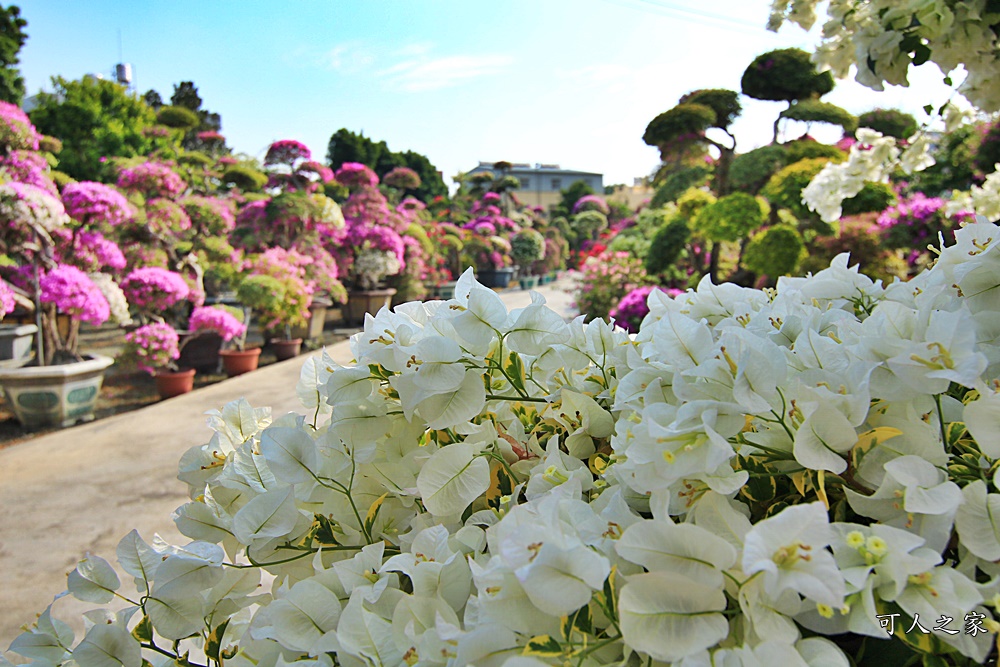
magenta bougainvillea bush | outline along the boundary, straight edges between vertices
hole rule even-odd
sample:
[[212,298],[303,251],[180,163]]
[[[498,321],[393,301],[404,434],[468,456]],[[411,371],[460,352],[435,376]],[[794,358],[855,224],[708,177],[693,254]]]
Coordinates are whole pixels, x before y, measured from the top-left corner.
[[193,332],[211,331],[216,333],[226,342],[242,336],[245,332],[246,328],[244,324],[232,314],[223,308],[210,306],[201,306],[193,309],[189,319],[188,327]]
[[92,280],[81,270],[73,266],[60,264],[41,276],[39,281],[42,304],[52,304],[61,312],[69,315],[80,321],[96,326],[103,324],[110,318],[110,309],[107,301]]
[[154,313],[166,310],[188,297],[191,290],[180,274],[158,267],[143,267],[135,269],[126,276],[122,283],[122,288],[130,303],[141,310]]
[[148,198],[161,197],[172,197],[183,193],[187,186],[184,181],[169,165],[150,161],[135,166],[122,169],[117,182],[119,188],[140,193]]
[[114,227],[132,220],[135,216],[135,211],[124,196],[117,190],[102,183],[90,182],[74,182],[64,185],[61,196],[67,214],[81,224],[100,223]]
[[172,363],[180,357],[179,343],[179,337],[175,329],[168,324],[161,322],[155,322],[140,327],[126,335],[127,350],[126,355],[134,361],[140,370],[152,374],[171,368]]

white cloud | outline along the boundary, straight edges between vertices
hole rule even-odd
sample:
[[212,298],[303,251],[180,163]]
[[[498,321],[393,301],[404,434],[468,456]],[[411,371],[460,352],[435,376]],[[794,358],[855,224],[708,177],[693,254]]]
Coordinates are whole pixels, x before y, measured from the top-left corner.
[[514,61],[510,55],[453,55],[434,58],[426,57],[419,57],[407,59],[379,72],[378,75],[384,78],[390,86],[406,92],[423,92],[452,87],[474,80],[502,73]]
[[350,41],[336,45],[320,55],[318,59],[318,64],[326,69],[352,74],[358,73],[372,65],[376,58],[357,41]]

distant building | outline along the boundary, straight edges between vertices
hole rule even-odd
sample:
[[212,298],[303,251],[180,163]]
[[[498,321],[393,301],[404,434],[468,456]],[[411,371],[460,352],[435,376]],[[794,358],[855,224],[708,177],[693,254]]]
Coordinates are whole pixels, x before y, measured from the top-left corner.
[[[543,164],[513,163],[510,169],[503,173],[516,178],[521,182],[515,196],[525,205],[547,207],[561,200],[560,192],[576,181],[583,181],[593,189],[595,193],[603,194],[603,175],[599,173],[562,169],[558,164]],[[492,162],[479,162],[478,166],[468,171],[467,176],[485,172],[496,172]]]

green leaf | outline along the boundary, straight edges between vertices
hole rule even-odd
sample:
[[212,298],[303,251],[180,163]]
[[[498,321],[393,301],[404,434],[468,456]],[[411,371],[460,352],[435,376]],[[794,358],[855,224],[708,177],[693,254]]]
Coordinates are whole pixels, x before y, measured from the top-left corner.
[[563,651],[561,644],[557,641],[548,635],[538,635],[529,640],[522,654],[526,656],[531,656],[552,657],[561,655]]
[[953,81],[951,77],[947,76],[943,78],[943,83],[948,86],[952,86],[953,85]]
[[221,645],[221,641],[231,619],[227,619],[211,631],[205,645],[205,652],[207,657],[215,662],[219,662],[220,658]]
[[133,629],[131,634],[138,642],[150,642],[153,638],[153,627],[148,615],[144,615],[139,623]]
[[584,634],[588,634],[592,631],[592,627],[589,606],[589,604],[583,606],[575,612],[566,616],[561,618],[561,629],[563,637],[566,641],[570,641],[574,628]]
[[931,50],[926,44],[920,43],[914,50],[913,65],[918,66],[928,62],[931,56]]
[[[925,113],[929,115],[933,112],[934,108],[932,104],[927,104],[922,107]],[[949,81],[948,77],[947,79],[946,77],[945,82]]]

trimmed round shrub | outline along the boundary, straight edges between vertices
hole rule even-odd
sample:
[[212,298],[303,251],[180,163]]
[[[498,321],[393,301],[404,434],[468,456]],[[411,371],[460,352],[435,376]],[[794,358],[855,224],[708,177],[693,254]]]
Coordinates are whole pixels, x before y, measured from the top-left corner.
[[736,156],[730,166],[729,174],[730,184],[734,189],[752,194],[756,194],[772,175],[787,164],[789,160],[785,147],[781,145],[770,144]]
[[853,133],[857,127],[858,119],[846,110],[836,105],[815,99],[804,99],[793,104],[788,108],[780,113],[778,117],[803,122],[822,122],[841,126],[847,134]]
[[171,128],[188,130],[199,126],[201,121],[197,114],[190,110],[184,107],[174,106],[163,106],[157,114],[157,123]]
[[885,183],[871,182],[866,182],[861,191],[855,196],[845,200],[842,204],[842,215],[855,215],[872,212],[880,212],[897,203],[898,198],[891,185]]
[[794,101],[820,97],[833,90],[834,82],[832,75],[829,71],[818,73],[808,52],[795,48],[774,50],[757,56],[746,69],[741,79],[741,89],[744,94],[756,99],[770,101]]
[[714,203],[703,208],[698,214],[695,220],[695,227],[707,238],[713,241],[740,241],[764,223],[767,213],[759,201],[751,195],[741,192],[737,192],[719,199]]
[[796,218],[816,217],[801,201],[802,191],[823,168],[829,160],[824,158],[812,158],[798,161],[785,167],[773,175],[760,192],[773,206],[790,210]]
[[213,159],[204,153],[199,151],[186,151],[177,157],[177,161],[179,164],[205,168],[210,166],[214,163]]
[[687,220],[682,216],[678,215],[669,220],[657,230],[652,239],[645,261],[646,271],[651,274],[657,274],[667,270],[676,263],[690,236],[690,229]]
[[803,159],[816,158],[827,158],[834,162],[844,162],[847,158],[847,154],[837,146],[821,143],[812,139],[798,139],[780,145],[786,154],[787,164],[793,164]]
[[545,249],[544,238],[540,233],[533,229],[524,229],[515,234],[511,240],[511,256],[515,263],[523,267],[528,267],[535,262],[543,258]]
[[717,198],[710,193],[700,189],[695,188],[691,188],[684,193],[677,201],[678,211],[680,215],[688,220],[693,220],[703,208],[716,202]]
[[917,132],[918,125],[914,116],[896,109],[884,109],[876,108],[858,116],[858,127],[869,128],[879,132],[885,136],[890,136],[900,139],[907,139]]
[[716,112],[711,108],[702,104],[679,104],[654,118],[648,125],[643,136],[643,141],[647,144],[653,146],[660,146],[701,136],[704,131],[716,123]]
[[579,213],[573,216],[570,223],[572,229],[578,241],[595,238],[597,234],[608,227],[608,220],[606,216],[598,211],[592,210],[587,210]]
[[712,126],[725,129],[741,114],[742,109],[737,92],[726,89],[699,89],[691,92],[681,97],[678,103],[680,105],[695,104],[707,106],[713,110],[716,116]]
[[246,192],[259,192],[266,184],[268,179],[266,174],[251,167],[237,164],[229,166],[222,174],[222,182]]
[[660,208],[670,202],[674,201],[690,188],[697,188],[708,183],[711,171],[708,167],[698,165],[696,166],[683,168],[669,175],[655,192],[650,202],[650,207]]
[[807,253],[802,236],[793,226],[785,224],[779,224],[754,234],[743,255],[743,265],[748,269],[760,275],[765,275],[773,279],[781,276],[795,273],[801,261],[806,257]]

